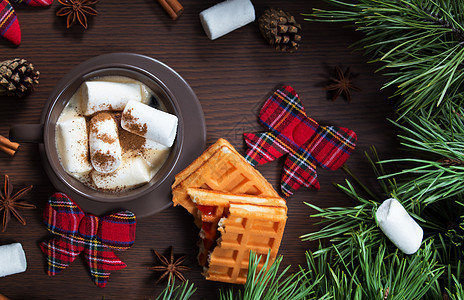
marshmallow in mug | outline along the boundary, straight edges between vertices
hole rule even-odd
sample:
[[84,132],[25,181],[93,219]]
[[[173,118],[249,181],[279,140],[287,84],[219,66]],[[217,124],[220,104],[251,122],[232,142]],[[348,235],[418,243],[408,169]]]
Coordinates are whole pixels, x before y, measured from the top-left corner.
[[120,166],[122,158],[122,151],[119,140],[118,127],[112,116],[108,113],[101,112],[95,115],[90,121],[89,145],[91,162],[95,170],[101,173],[110,173],[116,170]]
[[149,167],[145,161],[142,157],[128,157],[124,159],[121,165],[117,170],[112,173],[108,174],[104,174],[97,172],[92,172],[91,176],[94,183],[97,187],[101,189],[110,190],[122,187],[125,188],[130,188],[139,186],[150,181],[151,179]]
[[122,128],[130,132],[161,144],[167,147],[171,147],[173,145],[177,132],[178,118],[174,115],[154,108],[145,104],[135,101],[130,101],[125,107],[121,117],[121,124]]
[[81,107],[85,116],[89,116],[97,112],[110,110],[115,111],[122,111],[127,103],[130,101],[142,101],[142,90],[140,85],[135,83],[123,83],[103,81],[87,81],[82,84],[81,91]]
[[376,215],[377,222],[380,228],[393,244],[399,248],[404,254],[412,254],[418,251],[422,242],[423,236],[423,230],[408,213],[404,208],[399,201],[393,198],[391,198],[384,201],[377,210]]
[[152,167],[158,170],[163,165],[167,158],[169,154],[169,150],[170,148],[163,145],[154,141],[147,139],[145,141],[143,156],[145,160],[151,168]]
[[255,19],[255,11],[253,5],[250,0],[227,0],[211,7],[201,12],[200,17],[201,23],[207,36],[212,40],[216,39],[254,21]]
[[56,146],[60,148],[61,157],[61,161],[64,168],[68,173],[83,173],[92,170],[92,167],[89,161],[88,137],[86,121],[84,117],[76,116],[69,119],[61,121],[61,119],[57,124],[57,132],[59,144]]
[[27,267],[27,263],[25,253],[20,243],[14,243],[12,244],[0,246],[0,277],[4,277],[10,275],[26,271]]

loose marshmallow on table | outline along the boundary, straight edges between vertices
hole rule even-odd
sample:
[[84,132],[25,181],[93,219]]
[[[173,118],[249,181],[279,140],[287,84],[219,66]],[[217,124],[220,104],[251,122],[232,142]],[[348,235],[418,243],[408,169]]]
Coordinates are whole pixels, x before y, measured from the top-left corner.
[[117,188],[124,189],[134,187],[149,182],[151,179],[150,172],[147,164],[142,157],[129,157],[124,159],[122,165],[114,172],[110,174],[104,174],[96,172],[92,172],[92,178],[94,183],[98,188],[110,190],[119,189]]
[[384,233],[391,241],[394,244],[405,254],[413,254],[419,249],[422,242],[423,234],[423,230],[406,211],[399,201],[393,198],[391,198],[384,201],[379,207],[376,213],[376,218],[379,226]]
[[245,25],[254,21],[255,19],[255,11],[253,5],[250,0],[227,0],[211,7],[205,10],[200,13],[200,19],[203,27],[208,37],[212,40],[216,39]]
[[89,145],[91,162],[95,170],[101,173],[110,173],[116,170],[120,166],[122,157],[122,151],[119,140],[117,123],[109,113],[102,113],[95,114],[90,121]]
[[130,83],[124,83],[101,81],[87,81],[82,84],[81,97],[81,107],[84,115],[88,116],[100,111],[105,111],[109,110],[118,111],[122,111],[127,103],[132,100],[135,101],[142,101],[142,92],[140,84]]
[[12,244],[0,246],[0,277],[4,277],[10,275],[26,271],[27,267],[27,263],[25,253],[20,243],[14,243]]
[[178,120],[177,116],[165,112],[136,101],[130,101],[126,106],[122,114],[121,123],[122,128],[137,135],[144,137],[147,139],[157,142],[167,147],[171,147],[175,139],[177,131]]
[[88,141],[87,127],[85,118],[76,116],[66,120],[57,122],[57,132],[59,144],[56,146],[60,149],[61,157],[61,162],[65,170],[69,173],[82,173],[90,171],[92,167],[89,160]]

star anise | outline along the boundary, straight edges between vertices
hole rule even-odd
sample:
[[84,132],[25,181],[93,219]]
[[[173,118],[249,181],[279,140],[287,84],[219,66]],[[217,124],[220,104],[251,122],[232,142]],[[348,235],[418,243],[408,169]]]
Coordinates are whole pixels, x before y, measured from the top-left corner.
[[173,280],[171,278],[175,276],[185,283],[186,279],[181,272],[188,270],[191,268],[181,265],[183,263],[187,256],[183,256],[176,260],[174,258],[173,248],[171,245],[170,260],[165,257],[155,250],[153,251],[158,258],[161,264],[162,265],[150,267],[148,268],[155,271],[165,271],[155,283],[157,284],[164,278],[169,274],[169,279]]
[[0,214],[3,210],[2,232],[4,232],[6,229],[12,213],[23,225],[27,225],[25,219],[19,214],[18,209],[32,209],[37,207],[32,204],[23,201],[21,202],[18,201],[27,193],[32,189],[32,185],[28,187],[22,189],[13,195],[12,194],[13,190],[13,186],[10,181],[8,175],[5,175],[5,180],[3,194],[0,190]]
[[351,90],[356,91],[361,91],[361,89],[351,83],[352,76],[350,73],[350,68],[348,67],[344,73],[341,68],[337,65],[335,68],[337,78],[330,77],[330,81],[334,82],[324,87],[325,90],[334,92],[332,99],[332,101],[336,100],[341,94],[348,102],[351,102]]
[[97,15],[97,11],[90,6],[97,4],[98,0],[59,0],[57,1],[64,6],[55,14],[58,16],[67,16],[67,28],[70,28],[77,20],[86,30],[87,26],[87,15]]

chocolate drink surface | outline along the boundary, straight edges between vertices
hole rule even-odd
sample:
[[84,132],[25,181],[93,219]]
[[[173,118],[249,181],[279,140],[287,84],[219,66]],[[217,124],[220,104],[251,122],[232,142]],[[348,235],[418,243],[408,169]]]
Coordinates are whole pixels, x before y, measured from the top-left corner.
[[138,81],[124,76],[104,76],[85,81],[71,98],[59,117],[55,128],[56,132],[55,142],[61,165],[67,173],[93,189],[115,193],[134,189],[149,182],[165,163],[172,148],[127,131],[121,127],[121,116],[122,112],[129,101],[136,101],[155,109],[166,112],[164,105],[155,98],[152,91],[145,85]]

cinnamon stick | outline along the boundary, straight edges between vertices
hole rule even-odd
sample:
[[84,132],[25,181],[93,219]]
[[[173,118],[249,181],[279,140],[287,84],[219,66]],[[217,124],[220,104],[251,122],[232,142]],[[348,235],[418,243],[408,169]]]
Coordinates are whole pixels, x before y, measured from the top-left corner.
[[13,142],[12,142],[8,139],[5,137],[0,135],[0,151],[2,151],[11,156],[14,156],[20,145],[20,144]]
[[10,299],[5,296],[1,294],[0,295],[0,300],[8,300]]
[[158,0],[158,1],[160,4],[169,15],[172,19],[172,20],[176,20],[182,13],[184,9],[182,5],[176,0]]

